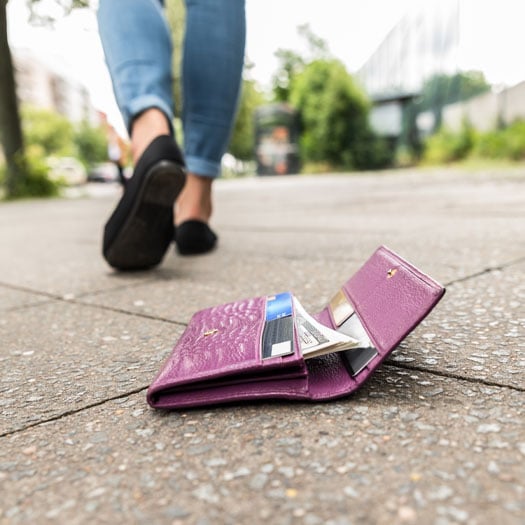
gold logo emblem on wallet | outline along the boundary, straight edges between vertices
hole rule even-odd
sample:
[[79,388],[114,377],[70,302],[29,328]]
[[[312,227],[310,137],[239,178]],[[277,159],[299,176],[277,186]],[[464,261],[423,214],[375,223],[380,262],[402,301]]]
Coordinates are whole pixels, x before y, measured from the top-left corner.
[[396,268],[392,268],[388,270],[387,275],[387,279],[389,279],[393,277],[397,272],[397,270]]
[[331,300],[329,306],[335,323],[338,328],[341,325],[354,313],[354,309],[348,301],[342,289],[341,288],[334,296]]
[[205,337],[213,335],[219,331],[217,328],[213,328],[215,329],[208,330],[203,333],[204,338]]

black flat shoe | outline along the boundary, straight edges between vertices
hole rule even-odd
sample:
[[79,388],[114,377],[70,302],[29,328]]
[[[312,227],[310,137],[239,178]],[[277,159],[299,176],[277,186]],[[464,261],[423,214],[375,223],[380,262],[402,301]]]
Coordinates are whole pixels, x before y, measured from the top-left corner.
[[103,243],[103,254],[107,262],[113,267],[120,270],[134,270],[145,269],[158,265],[161,261],[173,238],[173,205],[185,182],[184,164],[182,155],[173,138],[167,135],[162,135],[153,140],[143,153],[136,166],[132,177],[126,182],[123,195],[113,213],[105,225]]
[[182,255],[194,255],[207,253],[215,248],[218,240],[217,236],[206,223],[198,220],[188,220],[176,226],[174,239],[178,253]]

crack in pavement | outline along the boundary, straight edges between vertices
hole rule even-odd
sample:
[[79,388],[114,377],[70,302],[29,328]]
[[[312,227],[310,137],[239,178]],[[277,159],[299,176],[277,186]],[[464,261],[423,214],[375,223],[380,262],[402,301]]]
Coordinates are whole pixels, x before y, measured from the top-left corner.
[[130,391],[97,401],[76,409],[72,409],[43,420],[38,421],[0,434],[0,438],[7,437],[39,426],[51,422],[57,421],[69,416],[74,415],[89,409],[98,407],[112,401],[128,397],[131,395],[139,393],[146,390],[149,386],[141,386],[143,387],[138,387]]
[[422,366],[414,365],[392,361],[383,364],[386,367],[399,368],[407,370],[423,372],[428,374],[451,379],[455,379],[472,383],[501,388],[506,388],[520,392],[525,392],[525,387],[522,387],[488,380],[481,378],[471,377],[446,371],[429,369]]

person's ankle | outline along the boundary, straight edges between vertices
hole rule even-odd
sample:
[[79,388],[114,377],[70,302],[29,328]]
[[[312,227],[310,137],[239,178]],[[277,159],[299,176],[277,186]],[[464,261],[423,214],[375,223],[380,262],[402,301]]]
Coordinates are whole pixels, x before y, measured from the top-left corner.
[[162,135],[169,135],[171,131],[167,117],[163,112],[156,108],[151,108],[144,111],[133,120],[131,132],[131,146],[133,161],[135,165],[147,147],[156,137]]
[[188,172],[185,186],[176,202],[176,208],[175,212],[176,224],[180,224],[188,220],[197,220],[205,223],[209,222],[212,212],[212,185],[213,179],[209,177],[202,177]]

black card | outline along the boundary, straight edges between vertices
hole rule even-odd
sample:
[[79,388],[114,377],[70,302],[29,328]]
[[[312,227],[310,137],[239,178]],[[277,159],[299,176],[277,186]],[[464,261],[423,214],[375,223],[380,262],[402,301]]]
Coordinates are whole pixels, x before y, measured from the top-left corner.
[[378,354],[377,350],[372,347],[364,347],[362,348],[357,348],[341,352],[343,359],[347,366],[352,376],[355,376],[365,368]]
[[262,339],[262,359],[287,355],[294,353],[293,342],[293,318],[292,315],[275,319],[266,322],[264,327]]

